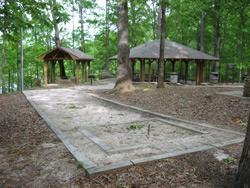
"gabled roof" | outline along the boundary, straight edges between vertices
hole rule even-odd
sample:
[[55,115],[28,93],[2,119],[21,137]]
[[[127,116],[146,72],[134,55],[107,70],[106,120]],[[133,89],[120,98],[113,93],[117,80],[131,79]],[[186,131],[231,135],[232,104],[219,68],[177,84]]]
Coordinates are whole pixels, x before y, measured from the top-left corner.
[[[193,49],[169,40],[165,40],[165,44],[164,59],[169,60],[196,60],[215,61],[219,61],[219,59],[205,53]],[[154,40],[156,41],[147,42],[145,43],[130,49],[130,53],[129,58],[132,59],[159,59],[160,53],[160,40]],[[112,60],[116,60],[117,59],[117,55],[114,56],[108,59]]]
[[43,60],[88,60],[90,61],[95,60],[94,58],[77,49],[73,49],[64,47],[58,47],[53,49],[38,57],[38,59]]

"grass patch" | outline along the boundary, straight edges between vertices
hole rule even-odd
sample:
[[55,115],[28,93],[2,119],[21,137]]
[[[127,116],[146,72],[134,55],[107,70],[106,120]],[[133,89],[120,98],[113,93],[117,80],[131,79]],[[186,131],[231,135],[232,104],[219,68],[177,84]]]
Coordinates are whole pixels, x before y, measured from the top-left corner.
[[145,125],[141,125],[137,124],[139,125],[132,125],[126,128],[129,130],[139,130],[143,128],[144,126]]
[[81,167],[85,164],[83,162],[79,161],[78,161],[75,163],[77,167]]
[[70,130],[74,131],[78,131],[79,127],[77,126],[72,129]]
[[82,109],[87,107],[85,106],[70,106],[66,108],[70,109]]
[[72,119],[72,117],[63,117],[63,119]]
[[229,164],[234,163],[237,161],[235,158],[232,158],[231,157],[223,159],[224,162]]
[[239,125],[246,127],[247,125],[247,123],[242,123]]

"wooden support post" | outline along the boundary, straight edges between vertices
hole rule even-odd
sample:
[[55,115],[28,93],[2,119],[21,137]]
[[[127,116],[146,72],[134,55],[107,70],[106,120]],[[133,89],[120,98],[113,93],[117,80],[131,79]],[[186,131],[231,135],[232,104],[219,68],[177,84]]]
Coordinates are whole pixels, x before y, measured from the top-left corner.
[[201,72],[200,70],[201,74],[201,80],[200,78],[201,82],[201,83],[205,82],[205,61],[202,61],[201,64]]
[[48,79],[47,70],[48,62],[46,59],[44,62],[44,83],[45,85],[48,84]]
[[234,67],[236,66],[233,66],[232,69],[232,84],[234,84],[235,76],[235,71]]
[[197,62],[196,76],[196,85],[200,85],[200,62],[197,61],[196,64]]
[[81,61],[82,67],[82,82],[85,82],[85,61]]
[[185,66],[186,64],[185,69],[185,82],[187,85],[188,75],[188,68],[189,62],[187,61],[185,61]]
[[149,61],[148,64],[149,65],[148,68],[148,82],[151,82],[151,63],[153,62]]
[[165,76],[166,70],[166,61],[164,61],[164,68],[163,79],[163,83],[165,81],[165,77],[167,76]]
[[141,61],[142,65],[141,66],[142,70],[141,73],[142,71],[141,82],[145,82],[145,59],[142,59],[142,63]]
[[134,78],[134,69],[136,60],[135,62],[135,60],[131,60],[132,67],[131,68],[131,79],[133,82]]
[[142,82],[142,62],[143,61],[139,60],[140,64],[140,82]]
[[92,74],[91,73],[90,68],[90,61],[88,61],[88,75]]
[[176,65],[174,64],[176,64],[175,60],[171,60],[172,66],[172,72],[175,72],[176,70]]
[[229,67],[227,63],[226,70],[226,83],[228,83],[228,71]]
[[76,61],[76,84],[79,84],[79,61]]
[[51,61],[52,69],[52,83],[55,83],[55,69],[56,61]]

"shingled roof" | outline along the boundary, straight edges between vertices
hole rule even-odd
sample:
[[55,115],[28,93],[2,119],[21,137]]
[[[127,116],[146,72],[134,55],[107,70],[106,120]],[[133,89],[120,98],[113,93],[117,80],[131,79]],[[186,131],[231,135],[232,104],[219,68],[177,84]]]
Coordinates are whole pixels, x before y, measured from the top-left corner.
[[[193,49],[169,40],[165,40],[165,48],[164,59],[167,60],[189,60],[187,61],[194,60],[217,61],[219,61],[219,59],[205,53]],[[154,40],[156,41],[147,42],[145,43],[130,49],[130,53],[129,58],[132,59],[159,59],[160,53],[160,40]],[[117,59],[117,55],[114,56],[108,59],[112,60],[116,60]]]
[[94,58],[77,49],[73,49],[64,47],[58,47],[53,49],[38,57],[38,59],[43,60],[63,60],[61,59],[68,60],[88,60],[90,61],[95,60]]

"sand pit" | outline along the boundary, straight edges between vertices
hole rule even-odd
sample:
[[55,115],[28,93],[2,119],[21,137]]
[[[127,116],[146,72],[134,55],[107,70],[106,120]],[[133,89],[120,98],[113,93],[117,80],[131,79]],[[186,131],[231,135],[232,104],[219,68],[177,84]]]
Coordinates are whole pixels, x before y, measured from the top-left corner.
[[243,134],[214,127],[195,123],[175,120],[163,115],[159,117],[156,113],[152,114],[140,110],[136,110],[99,99],[81,90],[71,89],[50,89],[46,90],[37,90],[25,91],[25,94],[32,104],[38,111],[70,151],[83,165],[89,175],[100,173],[105,171],[133,165],[141,163],[193,152],[222,146],[242,141],[245,138]]

